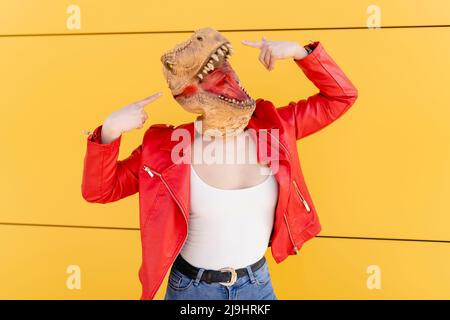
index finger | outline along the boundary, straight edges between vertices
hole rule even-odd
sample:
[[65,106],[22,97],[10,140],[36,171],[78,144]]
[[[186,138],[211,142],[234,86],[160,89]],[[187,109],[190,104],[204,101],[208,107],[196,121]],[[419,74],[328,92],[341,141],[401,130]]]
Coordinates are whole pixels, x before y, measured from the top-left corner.
[[157,99],[162,96],[162,92],[158,92],[140,101],[136,102],[136,106],[137,105],[141,107],[147,106],[146,105],[151,103]]
[[261,48],[262,47],[262,43],[261,41],[255,42],[247,40],[241,40],[241,44],[242,43],[245,45],[257,48]]

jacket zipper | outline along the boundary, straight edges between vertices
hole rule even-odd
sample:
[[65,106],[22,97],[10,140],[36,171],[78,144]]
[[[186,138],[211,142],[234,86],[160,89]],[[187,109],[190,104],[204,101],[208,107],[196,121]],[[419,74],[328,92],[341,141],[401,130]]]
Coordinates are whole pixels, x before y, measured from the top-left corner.
[[148,167],[144,165],[143,168],[143,170],[147,172],[150,176],[151,177],[153,178],[154,176],[154,174],[149,167]]
[[[184,240],[175,257],[180,253],[187,239],[188,233],[188,222],[186,217],[186,213],[184,212],[183,208],[177,199],[174,195],[172,191],[163,177],[162,174],[151,169],[147,166],[143,164],[143,170],[147,172],[152,179],[155,175],[159,177],[174,200],[182,213],[185,221],[186,229],[186,236]],[[172,264],[173,262],[176,259],[172,259]]]
[[[291,242],[293,247],[294,252],[297,256],[298,252],[298,249],[293,239],[289,224],[287,218],[286,211],[287,213],[287,207],[283,215],[285,221],[289,236]],[[282,144],[280,140],[271,134],[269,130],[268,132],[269,134],[278,141],[278,143],[285,151],[288,156],[290,163],[291,159],[290,154],[287,148]]]
[[182,213],[185,220],[187,226],[187,221],[186,214],[183,209],[183,208],[177,199],[174,195],[172,191],[165,180],[162,176],[162,174],[151,169],[148,166],[144,165],[143,168],[152,178],[156,175],[159,177],[169,192],[179,208]]
[[311,211],[309,206],[307,202],[301,193],[295,180],[293,180],[293,184],[295,188],[297,193],[301,200],[308,213],[310,213],[310,211]]
[[287,230],[288,230],[289,237],[293,245],[293,248],[296,255],[298,254],[298,249],[293,240],[293,239],[289,226],[286,215],[284,213],[284,219],[287,226]]

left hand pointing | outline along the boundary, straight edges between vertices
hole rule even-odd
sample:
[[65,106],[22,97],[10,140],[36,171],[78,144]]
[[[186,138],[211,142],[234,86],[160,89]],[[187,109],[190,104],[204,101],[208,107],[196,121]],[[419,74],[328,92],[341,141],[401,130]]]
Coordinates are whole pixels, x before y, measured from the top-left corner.
[[259,56],[260,61],[269,71],[273,70],[276,59],[284,59],[289,58],[300,59],[304,58],[307,54],[306,49],[298,43],[289,41],[270,41],[262,37],[262,41],[254,42],[246,40],[240,40],[245,45],[261,49]]

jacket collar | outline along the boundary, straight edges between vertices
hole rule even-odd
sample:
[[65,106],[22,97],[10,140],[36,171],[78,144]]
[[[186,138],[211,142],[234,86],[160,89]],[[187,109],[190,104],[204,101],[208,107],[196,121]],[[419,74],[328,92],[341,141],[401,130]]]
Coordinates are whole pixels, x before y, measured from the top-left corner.
[[[288,160],[290,157],[285,138],[283,134],[283,129],[276,119],[278,119],[275,108],[270,101],[268,101],[261,99],[256,100],[257,106],[245,129],[253,129],[256,134],[257,142],[262,135],[261,133],[266,132],[269,137],[267,146],[268,150],[264,154],[271,154],[271,159],[276,160]],[[172,130],[169,134],[165,136],[159,148],[164,151],[171,152],[179,152],[181,149],[187,152],[179,156],[190,156],[191,143],[195,136],[195,127],[194,122],[190,122],[178,126]],[[277,140],[279,151],[275,153],[271,152],[271,141],[274,141]],[[258,149],[258,160],[261,160],[260,156],[259,143],[257,143]],[[180,147],[174,148],[181,142],[182,144]],[[178,133],[173,133],[179,129]],[[273,130],[279,130],[276,132]]]
[[[183,132],[189,137],[190,141],[181,141],[188,144],[185,148],[190,149],[190,143],[187,142],[193,142],[194,135],[195,133],[194,122],[190,122],[178,126],[171,131],[164,139],[163,137],[163,141],[160,145],[160,150],[169,151],[169,152],[173,152],[174,148],[181,140],[181,137],[177,134],[173,136],[173,132],[176,130],[180,130],[180,134],[184,137]],[[180,137],[179,140],[175,138]]]
[[[185,150],[190,150],[190,142],[192,142],[195,136],[195,127],[194,122],[190,122],[178,126],[172,131],[164,137],[159,149],[170,152],[174,152],[174,147],[181,142],[187,143],[183,146]],[[273,123],[261,118],[256,117],[252,116],[247,124],[246,129],[254,129],[256,134],[259,139],[261,132],[265,131],[270,133],[273,129],[279,129]],[[280,142],[284,143],[285,139],[281,136],[282,132],[280,129],[279,136]],[[189,137],[188,141],[181,141],[180,136]],[[184,134],[180,131],[180,133],[173,135],[174,130],[183,130]]]

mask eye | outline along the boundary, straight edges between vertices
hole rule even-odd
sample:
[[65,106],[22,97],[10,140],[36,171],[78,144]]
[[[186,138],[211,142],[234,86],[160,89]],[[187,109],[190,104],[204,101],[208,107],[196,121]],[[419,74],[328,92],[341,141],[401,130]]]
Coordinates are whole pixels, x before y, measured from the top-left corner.
[[168,61],[167,62],[166,60],[165,65],[167,68],[168,69],[172,71],[173,69],[174,64],[172,62]]
[[203,41],[204,38],[201,36],[197,36],[196,40],[197,39],[199,41]]

